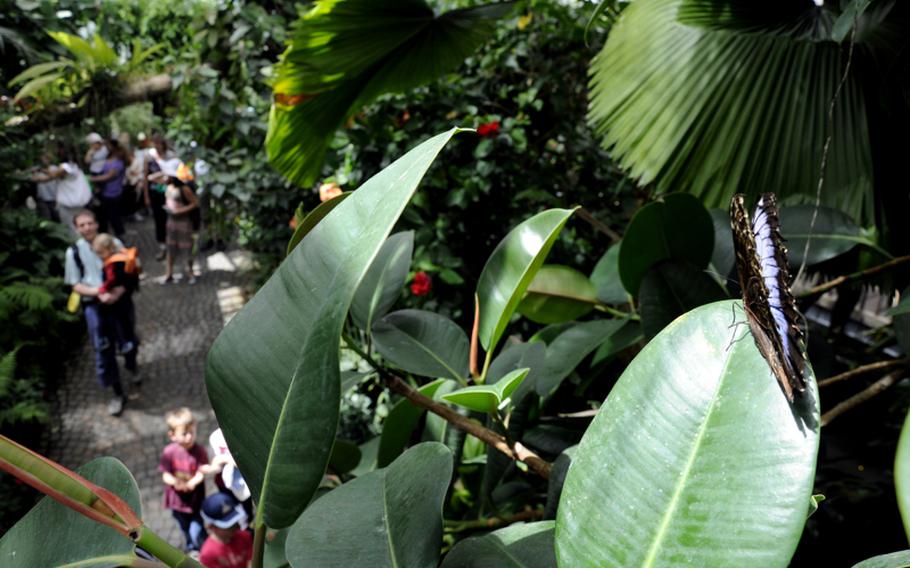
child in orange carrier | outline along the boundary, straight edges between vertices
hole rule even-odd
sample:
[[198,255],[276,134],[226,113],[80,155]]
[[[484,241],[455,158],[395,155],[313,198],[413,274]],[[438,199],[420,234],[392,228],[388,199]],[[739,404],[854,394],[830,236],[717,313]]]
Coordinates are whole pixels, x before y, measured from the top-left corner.
[[125,357],[125,367],[134,374],[134,383],[138,383],[136,356],[139,342],[135,332],[135,311],[132,300],[132,293],[138,288],[140,267],[136,248],[118,248],[117,243],[111,235],[101,232],[92,243],[92,249],[104,263],[104,282],[99,288],[99,298],[104,302],[111,298],[114,302],[104,304],[104,309],[110,311],[115,328],[115,333],[120,351]]

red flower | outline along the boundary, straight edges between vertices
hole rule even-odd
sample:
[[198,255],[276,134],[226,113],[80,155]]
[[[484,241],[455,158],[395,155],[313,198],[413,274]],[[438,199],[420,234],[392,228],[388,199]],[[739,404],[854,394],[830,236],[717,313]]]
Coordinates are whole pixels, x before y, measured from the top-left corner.
[[500,121],[494,121],[479,125],[477,128],[477,132],[481,137],[485,137],[494,134],[498,132],[500,128]]
[[410,287],[412,293],[417,296],[424,296],[428,295],[432,288],[432,281],[430,277],[426,272],[421,271],[416,273]]

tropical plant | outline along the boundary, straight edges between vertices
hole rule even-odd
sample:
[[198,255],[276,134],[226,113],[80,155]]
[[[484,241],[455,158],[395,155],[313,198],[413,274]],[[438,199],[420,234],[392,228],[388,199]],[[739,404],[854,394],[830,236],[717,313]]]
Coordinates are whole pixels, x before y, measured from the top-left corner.
[[[625,305],[645,289],[650,275],[672,261],[704,267],[729,246],[729,232],[715,244],[712,217],[687,196],[665,200],[663,208],[686,210],[708,233],[694,232],[690,244],[648,256],[639,285],[611,307],[611,318],[558,323],[521,343],[503,342],[517,308],[531,286],[574,209],[541,211],[512,229],[492,252],[476,286],[478,310],[471,338],[452,320],[424,310],[391,311],[408,271],[412,233],[389,234],[423,177],[457,131],[450,131],[424,142],[340,201],[301,238],[272,277],[220,334],[209,355],[206,382],[216,415],[257,503],[257,567],[264,555],[295,565],[403,564],[436,566],[444,535],[478,518],[486,525],[552,518],[457,543],[443,565],[495,564],[510,556],[517,535],[533,536],[536,565],[616,564],[674,564],[686,559],[702,564],[787,565],[800,537],[811,500],[820,421],[818,399],[810,369],[808,393],[791,407],[751,339],[732,342],[728,321],[736,303],[726,300],[690,310],[660,331],[626,366],[618,356],[637,340],[624,339],[637,317]],[[398,398],[378,437],[357,446],[336,438],[342,392],[376,384]],[[560,421],[556,414],[584,410],[580,402],[611,392],[591,424]],[[675,216],[642,210],[632,221],[671,234]],[[354,351],[365,364],[366,374],[340,374],[341,349]],[[642,265],[624,262],[622,250],[610,279],[632,284]],[[78,546],[81,561],[90,559],[121,537],[111,536]],[[26,462],[20,450],[6,443],[0,445],[8,470]],[[314,501],[327,469],[345,482]],[[134,539],[151,539],[138,516],[123,530]],[[629,229],[621,247],[648,248],[637,242],[649,232]],[[151,549],[172,566],[187,560],[154,543]],[[27,536],[15,528],[0,544],[5,551]],[[27,461],[34,472],[52,467],[39,458]],[[266,544],[266,530],[282,535]],[[583,363],[596,350],[601,362]],[[113,510],[122,505],[101,496]]]
[[903,174],[898,156],[905,151],[908,102],[896,70],[906,66],[907,35],[896,31],[908,28],[910,13],[905,3],[888,1],[872,3],[866,1],[775,3],[775,8],[756,10],[752,3],[733,0],[650,0],[632,3],[612,30],[602,51],[592,63],[591,123],[603,136],[604,144],[638,183],[652,185],[657,192],[684,191],[697,196],[709,207],[724,207],[736,191],[752,196],[773,189],[786,201],[813,202],[818,188],[822,204],[839,209],[863,225],[878,223],[893,253],[906,253],[910,237],[905,223],[894,216]]

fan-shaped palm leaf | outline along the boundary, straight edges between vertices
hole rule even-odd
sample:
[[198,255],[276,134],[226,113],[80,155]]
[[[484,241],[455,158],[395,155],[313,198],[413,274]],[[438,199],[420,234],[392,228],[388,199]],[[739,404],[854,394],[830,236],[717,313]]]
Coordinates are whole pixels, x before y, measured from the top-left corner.
[[[847,48],[830,39],[838,13],[809,2],[772,2],[773,6],[730,0],[643,0],[632,3],[612,30],[604,48],[592,64],[592,97],[589,119],[623,167],[643,184],[653,183],[658,191],[687,191],[699,197],[709,206],[725,206],[735,191],[755,194],[772,188],[781,196],[815,193],[827,121],[826,113],[846,65]],[[871,63],[876,44],[886,36],[882,8],[863,12],[854,59],[834,114],[831,144],[822,203],[841,209],[866,224],[874,218],[872,161],[862,71],[864,62]]]
[[293,181],[302,185],[312,183],[319,174],[327,145],[334,131],[360,107],[386,92],[403,91],[426,82],[456,67],[492,33],[495,21],[511,8],[511,4],[504,3],[450,11],[437,16],[424,0],[322,0],[297,23],[278,71],[278,78],[274,87],[275,99],[270,116],[267,149],[273,166]]

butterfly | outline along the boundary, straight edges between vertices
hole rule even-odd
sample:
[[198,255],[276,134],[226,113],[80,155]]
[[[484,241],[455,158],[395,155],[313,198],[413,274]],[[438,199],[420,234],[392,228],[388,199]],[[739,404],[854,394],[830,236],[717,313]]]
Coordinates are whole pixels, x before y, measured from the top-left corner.
[[751,222],[744,204],[744,195],[734,195],[730,208],[731,221],[736,263],[747,319],[757,347],[769,365],[788,400],[792,403],[796,393],[804,393],[806,386],[805,373],[806,363],[803,334],[798,324],[800,317],[790,290],[786,248],[780,232],[777,203],[774,193],[765,193],[759,198]]

